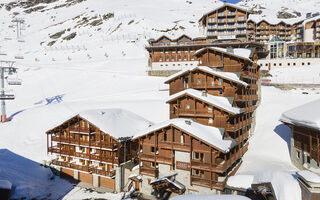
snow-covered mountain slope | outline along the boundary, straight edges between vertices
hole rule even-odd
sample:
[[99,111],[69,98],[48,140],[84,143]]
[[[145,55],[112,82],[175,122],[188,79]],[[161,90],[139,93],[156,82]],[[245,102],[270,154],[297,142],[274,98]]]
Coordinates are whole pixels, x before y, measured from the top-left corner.
[[253,11],[258,15],[252,15],[251,18],[258,21],[264,19],[271,23],[277,23],[283,21],[289,23],[293,23],[306,19],[306,13],[314,13],[319,12],[320,0],[243,0],[236,5],[247,8],[249,10]]

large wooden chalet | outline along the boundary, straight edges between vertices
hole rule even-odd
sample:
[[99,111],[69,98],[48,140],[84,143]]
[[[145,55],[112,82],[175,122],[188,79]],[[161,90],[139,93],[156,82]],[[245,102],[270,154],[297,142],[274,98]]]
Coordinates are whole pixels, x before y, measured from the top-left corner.
[[[223,138],[223,129],[204,125],[192,120],[182,118],[180,119],[172,119],[168,121],[157,124],[137,133],[134,138],[139,144],[139,171],[143,178],[142,184],[145,191],[151,191],[151,187],[147,182],[151,183],[151,179],[147,177],[153,177],[152,180],[170,175],[175,177],[173,182],[177,181],[183,184],[187,191],[202,192],[206,189],[223,191],[226,177],[235,170],[235,166],[238,166],[240,159],[247,149],[247,145],[240,149],[237,141],[230,138]],[[165,186],[169,188],[175,185],[170,182]]]
[[92,184],[97,187],[105,187],[116,191],[117,184],[120,184],[116,177],[116,172],[119,171],[119,165],[136,157],[138,145],[130,141],[131,137],[138,131],[147,128],[152,123],[128,111],[117,109],[103,109],[101,110],[91,110],[85,111],[68,118],[61,123],[46,132],[47,136],[47,141],[48,153],[55,154],[57,159],[52,160],[52,164],[63,173],[81,181]]
[[291,128],[291,142],[290,140],[291,147],[291,160],[298,168],[303,169],[308,169],[320,174],[320,122],[319,118],[320,106],[320,100],[317,100],[297,107],[283,113],[279,120]]

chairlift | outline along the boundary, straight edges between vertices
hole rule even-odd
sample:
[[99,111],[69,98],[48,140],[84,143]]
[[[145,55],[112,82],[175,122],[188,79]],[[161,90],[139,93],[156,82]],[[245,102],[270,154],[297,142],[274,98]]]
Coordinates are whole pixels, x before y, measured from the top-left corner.
[[0,100],[13,100],[15,99],[15,95],[13,94],[12,90],[8,90],[6,91],[0,90]]
[[22,80],[16,77],[8,77],[6,78],[8,85],[22,85]]
[[19,55],[15,55],[14,58],[17,59],[24,59],[23,55],[17,54]]

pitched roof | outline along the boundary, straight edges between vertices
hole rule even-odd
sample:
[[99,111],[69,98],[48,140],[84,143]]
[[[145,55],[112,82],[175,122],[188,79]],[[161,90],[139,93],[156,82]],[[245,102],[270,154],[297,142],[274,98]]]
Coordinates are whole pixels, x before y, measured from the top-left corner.
[[290,124],[294,125],[301,126],[313,129],[320,130],[320,114],[319,116],[320,110],[320,99],[313,101],[302,105],[287,111],[281,114],[280,121]]
[[204,14],[203,15],[199,20],[200,21],[206,16],[217,10],[221,9],[221,8],[229,6],[230,7],[240,10],[250,13],[251,13],[251,12],[244,8],[237,6],[233,4],[225,3],[222,4],[222,5],[216,8],[215,9],[208,12]]
[[186,73],[198,70],[209,73],[216,76],[229,80],[247,87],[249,85],[245,82],[240,80],[240,79],[235,73],[229,72],[221,72],[216,70],[216,69],[208,67],[209,66],[197,66],[190,69],[186,69],[176,73],[170,76],[166,79],[165,83],[167,83],[172,80]]
[[220,52],[225,54],[233,56],[244,59],[245,60],[249,60],[247,61],[254,62],[249,58],[251,58],[253,49],[235,48],[231,49],[234,51],[232,52],[227,52],[229,51],[225,48],[215,47],[206,47],[198,50],[193,54],[196,55],[207,49]]
[[167,103],[180,97],[186,95],[188,95],[203,101],[209,104],[219,108],[233,114],[239,114],[243,112],[240,108],[234,107],[232,107],[232,105],[228,100],[228,98],[224,97],[216,96],[208,94],[204,95],[203,96],[203,92],[193,89],[187,89],[170,96],[167,101]]
[[68,120],[74,117],[78,116],[86,120],[98,128],[102,131],[117,139],[124,137],[131,137],[138,131],[144,129],[153,124],[153,123],[129,111],[121,109],[95,109],[91,110],[86,110],[73,115],[65,120],[58,124],[58,126],[54,126],[54,128],[59,126]]
[[147,128],[147,129],[137,132],[133,138],[134,139],[136,139],[149,134],[150,133],[154,132],[163,128],[171,125],[189,134],[207,144],[215,147],[220,150],[224,152],[228,152],[230,149],[236,145],[236,141],[235,141],[231,139],[223,139],[223,129],[219,129],[215,127],[210,126],[206,126],[192,120],[188,119],[180,118],[175,118],[177,119],[173,119],[156,124]]

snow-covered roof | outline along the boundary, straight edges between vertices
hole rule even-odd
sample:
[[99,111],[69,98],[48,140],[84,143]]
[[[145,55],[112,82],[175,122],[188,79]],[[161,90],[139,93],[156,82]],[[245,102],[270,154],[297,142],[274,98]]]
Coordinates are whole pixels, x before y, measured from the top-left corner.
[[309,182],[316,183],[318,183],[319,185],[320,181],[320,176],[310,171],[306,170],[301,170],[303,171],[298,171],[297,174],[304,179]]
[[0,189],[9,190],[11,190],[12,186],[12,183],[10,181],[6,180],[0,180]]
[[320,99],[313,101],[297,107],[287,111],[282,114],[280,118],[280,121],[290,124],[299,126],[303,126],[309,128],[320,130],[320,114],[319,116],[320,110]]
[[233,114],[238,114],[242,113],[242,110],[241,109],[236,107],[232,107],[232,105],[226,97],[216,96],[205,93],[205,94],[201,91],[193,89],[186,89],[170,96],[167,100],[167,103],[171,101],[184,95],[188,95],[203,101],[209,104],[219,108]]
[[301,189],[298,182],[294,177],[292,173],[284,171],[273,171],[269,170],[271,171],[265,171],[258,173],[254,176],[253,183],[253,184],[270,183],[271,183],[272,186],[277,200],[301,200]]
[[247,87],[249,85],[245,82],[240,80],[240,79],[235,73],[229,72],[224,72],[218,71],[214,68],[211,68],[207,66],[197,66],[190,69],[186,69],[176,73],[168,77],[165,81],[165,83],[167,83],[173,79],[182,75],[188,72],[192,72],[193,71],[198,70],[209,73],[216,76],[229,80]]
[[226,48],[214,47],[206,47],[198,50],[193,54],[196,55],[201,52],[207,49],[210,49],[214,51],[218,51],[226,54],[238,57],[252,62],[252,60],[250,58],[251,54],[252,56],[252,51],[250,49],[240,48],[235,48],[231,49],[234,51],[232,53],[227,50]]
[[228,139],[223,139],[223,129],[219,129],[215,127],[210,126],[206,126],[192,120],[188,119],[180,118],[175,118],[177,119],[173,119],[156,124],[147,128],[147,129],[137,132],[133,138],[134,139],[135,139],[166,127],[171,125],[181,130],[206,143],[219,149],[224,152],[228,152],[236,143],[234,140]]
[[280,23],[284,23],[290,25],[292,25],[299,22],[304,20],[304,18],[302,17],[294,18],[284,19],[275,17],[272,15],[265,15],[251,14],[248,19],[249,20],[251,20],[257,24],[264,21],[271,25],[276,25]]
[[247,197],[238,195],[219,195],[215,194],[197,195],[190,194],[188,195],[179,195],[172,198],[170,199],[173,200],[193,200],[197,199],[206,200],[251,200]]
[[221,5],[220,6],[217,2],[217,6],[218,4],[219,6],[208,12],[204,14],[203,15],[199,20],[200,21],[205,17],[208,15],[209,15],[213,12],[215,12],[215,11],[227,6],[240,10],[250,13],[250,11],[249,11],[245,8],[239,6],[233,5],[235,4],[224,3]]
[[[67,120],[72,118],[76,116],[80,116],[82,118],[86,120],[98,128],[102,131],[117,139],[121,137],[132,137],[136,132],[144,129],[152,125],[153,123],[129,111],[121,109],[93,109],[91,110],[86,110],[73,115],[67,119]],[[57,125],[59,125],[66,121],[66,119]],[[53,128],[58,127],[54,126]]]
[[251,188],[251,185],[253,181],[254,177],[253,175],[237,175],[229,177],[226,184],[231,187],[233,188],[237,188],[246,189]]

